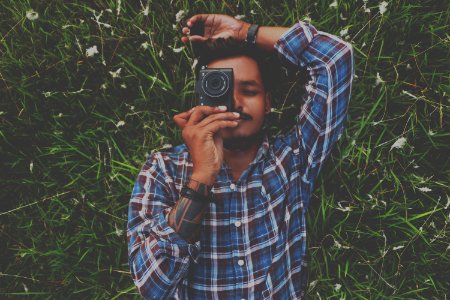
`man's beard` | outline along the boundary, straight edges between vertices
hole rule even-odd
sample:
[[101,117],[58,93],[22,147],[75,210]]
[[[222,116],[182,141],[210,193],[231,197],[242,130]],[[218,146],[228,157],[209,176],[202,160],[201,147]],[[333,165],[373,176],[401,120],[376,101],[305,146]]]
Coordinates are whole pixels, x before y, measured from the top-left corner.
[[227,149],[228,150],[246,150],[250,148],[254,145],[256,144],[260,144],[263,138],[265,133],[265,129],[261,129],[260,131],[254,134],[246,136],[228,138],[223,140],[223,147]]

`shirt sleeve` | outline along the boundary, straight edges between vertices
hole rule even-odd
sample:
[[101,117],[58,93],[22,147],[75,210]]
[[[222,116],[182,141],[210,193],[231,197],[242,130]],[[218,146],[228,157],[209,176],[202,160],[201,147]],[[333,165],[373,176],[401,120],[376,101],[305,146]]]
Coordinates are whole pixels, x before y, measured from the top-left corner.
[[352,82],[354,75],[354,59],[352,45],[333,35],[318,30],[312,25],[303,21],[299,21],[285,32],[274,45],[278,57],[282,65],[306,70],[310,78],[305,87],[305,92],[302,96],[304,103],[296,117],[296,123],[290,131],[283,137],[285,142],[290,146],[295,154],[300,155],[302,180],[312,187],[314,179],[316,178],[334,146],[344,130],[344,122],[346,118],[351,92]]
[[179,235],[167,222],[169,214],[176,200],[170,192],[163,169],[163,160],[161,154],[152,154],[139,172],[133,189],[129,207],[127,230],[129,265],[132,278],[140,293],[146,299],[166,299],[174,294],[180,281],[185,277],[192,262],[196,262],[200,249],[199,241],[194,244],[190,244]]

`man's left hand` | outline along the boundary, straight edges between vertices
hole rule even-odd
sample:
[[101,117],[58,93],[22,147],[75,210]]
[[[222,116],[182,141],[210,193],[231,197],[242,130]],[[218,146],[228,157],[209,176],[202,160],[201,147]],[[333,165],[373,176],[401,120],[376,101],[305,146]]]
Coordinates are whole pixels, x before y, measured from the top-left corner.
[[[229,39],[230,38],[235,40],[244,42],[246,38],[247,32],[251,24],[234,18],[230,16],[221,14],[197,14],[188,19],[187,24],[188,27],[183,27],[182,31],[183,35],[181,39],[182,43],[187,43],[188,41],[195,42],[202,42],[211,41],[213,42],[219,38]],[[196,22],[204,22],[204,36],[196,35],[189,35],[189,32]]]

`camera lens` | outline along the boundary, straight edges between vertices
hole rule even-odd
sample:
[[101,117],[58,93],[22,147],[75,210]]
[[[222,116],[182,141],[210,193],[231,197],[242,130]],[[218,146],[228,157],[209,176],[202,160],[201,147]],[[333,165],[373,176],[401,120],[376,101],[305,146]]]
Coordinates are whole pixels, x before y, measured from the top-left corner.
[[229,78],[226,74],[221,71],[210,71],[203,77],[201,86],[205,94],[206,94],[210,97],[220,97],[224,95],[229,89]]

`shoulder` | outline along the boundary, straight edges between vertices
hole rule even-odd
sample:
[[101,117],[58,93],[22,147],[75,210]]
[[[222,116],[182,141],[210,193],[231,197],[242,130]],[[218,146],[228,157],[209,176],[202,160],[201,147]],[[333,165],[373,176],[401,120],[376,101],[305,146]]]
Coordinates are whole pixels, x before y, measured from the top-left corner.
[[144,167],[154,169],[164,173],[164,175],[172,177],[172,176],[176,176],[178,171],[181,166],[185,166],[190,163],[191,159],[186,144],[181,144],[176,146],[164,147],[164,148],[146,155],[146,159]]

